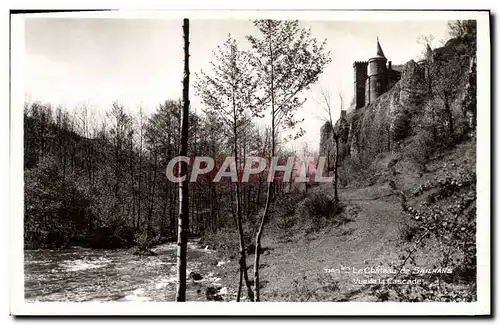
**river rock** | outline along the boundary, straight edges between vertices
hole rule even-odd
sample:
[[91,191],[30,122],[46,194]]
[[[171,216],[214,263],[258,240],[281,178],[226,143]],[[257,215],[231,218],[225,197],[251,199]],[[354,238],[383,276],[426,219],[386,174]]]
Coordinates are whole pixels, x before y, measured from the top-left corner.
[[223,299],[221,295],[220,296],[219,291],[217,288],[211,287],[207,287],[205,291],[206,299],[210,301],[223,301]]
[[196,281],[201,280],[204,278],[198,273],[194,272],[190,272],[189,277],[191,279]]
[[217,262],[216,266],[217,265],[219,267],[221,267],[230,262],[229,260],[227,261],[221,261]]

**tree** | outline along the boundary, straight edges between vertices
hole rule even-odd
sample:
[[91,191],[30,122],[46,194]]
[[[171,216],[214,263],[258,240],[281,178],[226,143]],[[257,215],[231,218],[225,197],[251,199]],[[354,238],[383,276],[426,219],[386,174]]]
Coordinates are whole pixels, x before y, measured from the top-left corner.
[[[335,147],[334,175],[334,179],[333,183],[334,189],[334,195],[335,203],[339,202],[338,195],[338,174],[339,152],[339,134],[335,130],[333,121],[333,117],[331,101],[332,101],[331,94],[327,89],[320,89],[320,99],[316,102],[323,108],[325,115],[321,118],[328,124],[328,128],[325,129],[325,131],[330,131],[332,143],[332,147]],[[341,113],[344,109],[344,102],[343,93],[339,90],[340,109]]]
[[[159,155],[159,164],[161,170],[165,170],[167,164],[179,151],[180,127],[180,116],[182,108],[180,101],[168,100],[159,105],[156,111],[148,120],[146,127],[146,137],[153,145]],[[163,190],[163,217],[166,218],[165,223],[168,223],[169,234],[177,234],[175,212],[176,214],[176,200],[177,196],[174,187],[166,178],[160,180]],[[164,173],[160,173],[161,176],[165,177]]]
[[448,32],[451,38],[468,38],[475,39],[477,34],[477,20],[455,20],[448,22]]
[[[180,162],[179,173],[180,177],[185,176],[185,179],[179,183],[179,208],[177,252],[177,266],[178,282],[176,296],[176,301],[183,302],[186,300],[186,259],[188,235],[189,223],[189,206],[188,191],[187,164]],[[181,119],[181,134],[180,141],[181,145],[180,149],[179,156],[187,156],[189,108],[190,103],[189,98],[189,19],[184,19],[183,23],[184,45],[184,67],[183,90],[183,105]]]
[[131,117],[126,112],[124,107],[118,103],[114,102],[108,116],[111,126],[109,132],[111,136],[113,155],[113,177],[114,183],[113,187],[114,199],[111,213],[116,218],[119,216],[125,216],[127,211],[125,210],[127,199],[127,189],[124,185],[126,180],[124,166],[126,166],[125,162],[127,146],[128,139],[133,135],[132,122]]
[[[236,41],[229,35],[227,41],[214,52],[215,62],[212,62],[213,77],[201,71],[195,87],[203,102],[209,109],[209,113],[217,117],[226,127],[224,131],[232,141],[232,151],[236,166],[241,167],[239,151],[239,138],[251,120],[249,112],[251,108],[256,107],[256,83],[249,68],[249,57],[246,53],[239,50]],[[253,301],[253,294],[248,277],[242,219],[242,206],[240,180],[234,183],[235,190],[236,220],[239,237],[239,250],[240,280],[237,301],[240,300],[242,282],[243,278],[247,287],[247,293],[249,300]]]
[[[299,21],[255,20],[254,25],[260,31],[261,37],[247,36],[252,48],[253,58],[251,62],[256,71],[257,78],[262,93],[255,114],[259,116],[264,105],[268,105],[269,109],[271,132],[271,156],[275,155],[277,135],[281,128],[293,128],[300,122],[294,119],[294,114],[303,104],[305,100],[299,99],[298,95],[318,79],[326,64],[330,62],[329,54],[324,51],[326,40],[320,44],[311,35],[310,31],[299,27]],[[254,282],[255,290],[255,300],[260,301],[259,274],[259,264],[261,245],[261,240],[268,214],[270,204],[272,200],[273,184],[271,180],[268,185],[266,200],[255,242]],[[302,128],[296,136],[303,134]]]

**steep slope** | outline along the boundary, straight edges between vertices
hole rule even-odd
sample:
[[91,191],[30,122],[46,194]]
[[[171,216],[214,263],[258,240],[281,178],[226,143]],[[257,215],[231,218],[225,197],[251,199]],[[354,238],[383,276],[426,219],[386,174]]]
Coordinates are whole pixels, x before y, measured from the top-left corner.
[[[273,213],[263,241],[264,253],[262,257],[263,301],[475,301],[475,172],[476,156],[475,119],[475,43],[469,40],[456,39],[450,41],[442,48],[434,50],[428,61],[418,62],[410,61],[403,66],[401,80],[370,105],[344,114],[334,127],[340,136],[341,165],[339,171],[341,212],[331,214],[332,184],[312,187],[304,199],[293,198],[291,208],[286,198],[279,198],[279,207],[287,213]],[[403,267],[435,269],[446,266],[453,270],[451,275],[412,275],[410,279],[421,281],[419,285],[382,285],[378,281],[395,279],[395,275],[382,273],[368,274],[353,272],[367,268],[391,270],[399,270]],[[228,301],[235,292],[237,281],[237,262],[233,260],[214,271],[229,288]],[[322,127],[320,150],[322,155],[333,153],[330,124]],[[315,202],[319,207],[313,215],[302,209],[306,201]],[[407,276],[400,275],[397,280],[408,280]]]
[[[436,279],[420,274],[411,278],[423,281],[423,286],[412,285],[395,287],[380,285],[379,281],[393,279],[394,274],[381,272],[369,274],[364,273],[366,268],[393,271],[400,268],[407,253],[406,248],[414,245],[405,238],[410,220],[408,214],[403,211],[399,193],[424,188],[422,193],[408,198],[408,206],[415,206],[424,199],[436,193],[436,187],[426,187],[427,182],[445,177],[449,174],[450,166],[460,166],[464,168],[474,168],[476,158],[474,141],[467,141],[430,160],[427,172],[420,175],[409,173],[402,166],[398,166],[396,175],[390,174],[394,186],[387,182],[380,182],[370,186],[342,188],[339,193],[343,209],[337,216],[322,215],[313,219],[301,209],[305,201],[324,196],[332,197],[331,183],[313,187],[302,200],[292,199],[294,205],[292,214],[285,214],[274,211],[263,240],[264,253],[261,259],[262,295],[263,301],[451,301],[469,301],[475,299],[471,295],[473,284],[456,281],[441,281],[439,289],[435,289]],[[238,259],[223,255],[211,262],[213,275],[222,278],[221,282],[227,289],[226,300],[233,300],[237,290],[238,276]],[[407,263],[406,267],[434,268],[441,260],[440,243],[431,238],[412,255],[415,264]],[[388,157],[375,158],[374,164],[382,168]],[[290,202],[285,198],[279,198],[280,206],[285,207]],[[250,268],[253,262],[253,256],[249,256],[247,261]],[[401,293],[398,289],[409,290]],[[285,222],[288,227],[284,229]]]
[[[362,164],[368,164],[379,154],[385,152],[399,152],[404,154],[406,149],[418,134],[431,131],[441,142],[446,137],[454,141],[470,134],[475,126],[475,108],[476,78],[475,64],[476,56],[474,41],[461,39],[451,39],[444,47],[436,49],[425,60],[418,62],[411,60],[403,66],[401,79],[392,88],[369,105],[343,114],[335,125],[335,130],[341,135],[340,154],[341,160],[356,159]],[[321,131],[320,154],[333,153],[330,133],[331,127],[326,124]]]

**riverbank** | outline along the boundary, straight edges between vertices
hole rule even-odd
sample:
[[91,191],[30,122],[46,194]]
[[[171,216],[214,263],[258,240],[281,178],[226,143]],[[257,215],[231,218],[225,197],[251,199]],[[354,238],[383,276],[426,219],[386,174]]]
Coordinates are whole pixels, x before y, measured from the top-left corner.
[[[79,247],[49,250],[50,249],[25,250],[24,255],[25,297],[26,301],[69,301],[73,302],[96,301],[175,301],[176,273],[176,243],[165,243],[152,248],[156,256],[142,256],[134,255],[130,249],[121,249],[97,250]],[[192,279],[188,280],[187,296],[190,301],[206,301],[205,287],[223,287],[219,284],[222,279],[210,274],[212,268],[207,264],[216,260],[214,252],[200,247],[195,239],[189,243],[187,256],[188,264],[188,275],[192,272],[202,275],[202,279],[196,281]]]

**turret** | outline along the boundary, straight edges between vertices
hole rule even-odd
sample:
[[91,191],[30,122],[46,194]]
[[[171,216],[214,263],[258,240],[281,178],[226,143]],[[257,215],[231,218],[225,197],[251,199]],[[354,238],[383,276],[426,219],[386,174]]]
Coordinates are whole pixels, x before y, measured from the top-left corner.
[[377,49],[376,56],[372,57],[368,62],[368,78],[365,86],[366,88],[365,103],[368,104],[370,103],[386,91],[388,83],[387,73],[387,69],[386,65],[387,61],[379,42],[378,37],[377,38]]

